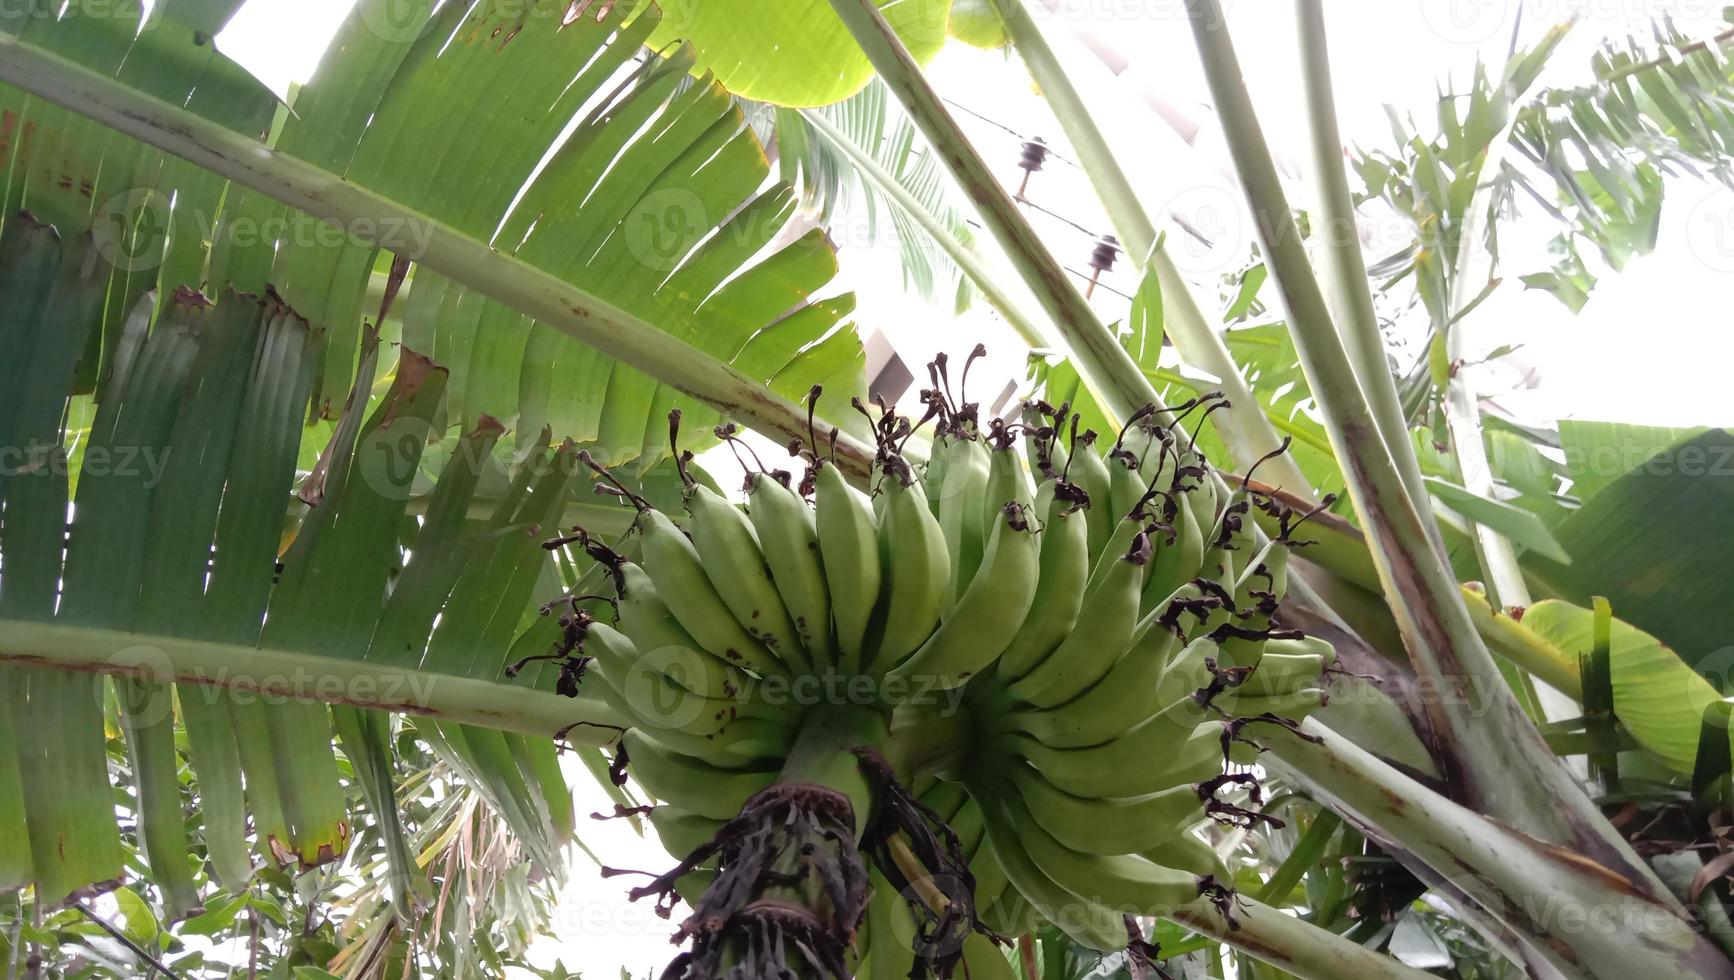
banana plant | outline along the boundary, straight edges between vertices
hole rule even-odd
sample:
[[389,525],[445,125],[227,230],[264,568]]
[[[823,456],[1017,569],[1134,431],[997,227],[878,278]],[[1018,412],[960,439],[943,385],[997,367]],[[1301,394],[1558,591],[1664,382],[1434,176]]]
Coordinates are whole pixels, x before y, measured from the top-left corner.
[[[1294,232],[1213,3],[1189,5],[1295,343],[1414,674],[1465,700],[1424,706],[1420,765],[1399,768],[1320,720],[1338,657],[1369,646],[1290,559],[1325,504],[1268,487],[1260,467],[1286,468],[1280,443],[1212,461],[1196,433],[1225,403],[1215,392],[1164,405],[1142,365],[1090,310],[947,115],[888,16],[938,8],[845,0],[791,4],[834,38],[846,31],[934,147],[1031,288],[1108,425],[1092,432],[1070,405],[1032,400],[1021,418],[985,419],[968,395],[969,366],[935,358],[919,417],[861,404],[858,340],[839,325],[847,307],[810,299],[833,267],[812,241],[751,264],[788,214],[787,190],[754,196],[769,167],[705,65],[740,73],[739,49],[640,51],[666,23],[649,3],[415,4],[406,23],[363,3],[290,113],[280,110],[205,44],[234,5],[168,2],[141,25],[69,16],[46,2],[0,43],[7,99],[8,216],[0,238],[0,345],[26,352],[7,380],[9,443],[63,450],[78,398],[96,405],[76,484],[63,465],[7,473],[0,559],[8,695],[0,722],[4,882],[53,905],[114,886],[123,870],[99,742],[109,676],[127,729],[145,864],[172,915],[195,909],[169,711],[183,715],[212,865],[244,882],[254,860],[311,867],[341,855],[354,825],[334,778],[340,744],[401,881],[413,860],[397,815],[387,711],[427,716],[417,729],[526,841],[563,812],[553,739],[614,747],[609,780],[637,779],[672,864],[631,891],[666,910],[689,903],[670,977],[1015,974],[998,942],[1048,929],[1143,976],[1157,968],[1151,920],[1199,933],[1298,977],[1425,975],[1247,894],[1210,826],[1272,825],[1255,760],[1315,795],[1398,858],[1536,976],[1724,976],[1734,969],[1567,775],[1505,687],[1411,483],[1412,449],[1377,419]],[[790,445],[792,468],[752,463],[741,508],[693,472],[692,447],[737,436],[726,415]],[[150,234],[152,209],[92,207],[146,176],[174,215],[218,214],[212,237]],[[559,521],[571,493],[586,484],[618,499],[632,529],[623,540]],[[238,241],[233,230],[302,215],[342,224],[360,242]],[[1573,930],[1548,914],[1547,896],[1638,912],[1624,930]],[[507,427],[516,426],[505,497],[477,519],[471,503]],[[308,415],[333,421],[285,530],[284,512]],[[402,313],[404,347],[388,372],[373,328],[390,317],[411,257],[418,265]],[[668,458],[679,480],[679,504],[652,502],[633,471]],[[448,451],[421,516],[406,501],[430,442]],[[93,464],[130,449],[169,461],[160,475]],[[354,298],[377,269],[388,283],[372,328]],[[933,455],[919,465],[905,453],[916,429],[934,425]],[[420,230],[416,242],[389,241],[386,219]],[[553,567],[573,569],[569,589],[541,590]]]

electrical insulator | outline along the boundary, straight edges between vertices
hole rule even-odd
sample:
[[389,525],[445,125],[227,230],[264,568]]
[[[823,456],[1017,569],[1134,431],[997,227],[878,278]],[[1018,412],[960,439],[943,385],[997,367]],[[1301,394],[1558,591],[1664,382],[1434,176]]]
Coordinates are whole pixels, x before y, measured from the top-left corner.
[[1021,153],[1018,166],[1025,171],[1017,193],[1017,198],[1022,198],[1027,188],[1031,174],[1042,169],[1050,151],[1045,141],[1038,136],[1021,143]]
[[1092,295],[1101,275],[1112,270],[1116,260],[1122,250],[1116,238],[1111,235],[1103,235],[1094,243],[1089,262],[1092,272],[1086,292],[1086,298]]

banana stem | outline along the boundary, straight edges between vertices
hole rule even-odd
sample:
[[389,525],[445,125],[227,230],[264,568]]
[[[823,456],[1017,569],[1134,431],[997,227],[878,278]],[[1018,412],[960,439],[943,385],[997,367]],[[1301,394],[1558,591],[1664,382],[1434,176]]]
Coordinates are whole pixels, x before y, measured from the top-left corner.
[[1305,738],[1275,727],[1260,737],[1270,746],[1264,764],[1298,784],[1355,824],[1365,835],[1415,859],[1410,869],[1434,886],[1463,894],[1542,955],[1565,977],[1643,978],[1734,977],[1734,964],[1686,919],[1675,902],[1648,893],[1592,861],[1484,817],[1426,788],[1313,718],[1300,726]]
[[[886,741],[889,730],[884,714],[877,709],[856,705],[822,703],[807,711],[779,776],[779,782],[809,781],[825,785],[835,759],[860,747],[880,749]],[[842,791],[846,787],[832,786]]]
[[[1191,284],[1185,279],[1158,238],[1154,224],[1082,96],[1031,15],[1028,0],[994,0],[1014,46],[1055,115],[1130,257],[1142,264],[1147,261],[1159,280],[1164,316],[1164,329],[1185,361],[1216,376],[1218,386],[1228,398],[1228,408],[1212,415],[1212,422],[1239,466],[1248,467],[1278,448],[1280,440],[1218,332],[1207,322]],[[1311,487],[1292,459],[1285,454],[1264,463],[1270,478],[1298,495],[1311,498]]]
[[[806,411],[731,365],[701,351],[677,337],[579,287],[402,204],[313,165],[270,149],[256,140],[9,35],[0,32],[0,80],[315,217],[330,220],[350,229],[409,227],[424,229],[428,242],[416,262],[554,328],[697,399],[780,442],[808,438]],[[871,475],[872,451],[853,437],[839,435],[835,461],[857,486],[865,487]]]
[[1419,509],[1428,498],[1415,453],[1406,450],[1409,434],[1376,315],[1360,243],[1358,223],[1344,168],[1343,147],[1336,114],[1321,0],[1296,0],[1303,75],[1312,131],[1313,181],[1318,198],[1315,228],[1323,236],[1323,256],[1332,313],[1380,432],[1397,466],[1412,503]]
[[929,84],[905,45],[884,19],[875,0],[830,0],[832,7],[974,205],[982,219],[1044,307],[1091,392],[1116,424],[1156,397],[1153,386],[1114,335],[1102,323],[1044,244]]
[[1434,975],[1405,965],[1397,960],[1299,918],[1249,898],[1239,897],[1234,900],[1232,925],[1208,900],[1181,907],[1166,917],[1175,922],[1305,980],[1339,980],[1344,977],[1424,980]]
[[1026,343],[1033,347],[1046,346],[1048,342],[1034,317],[1026,313],[994,279],[980,256],[953,235],[937,217],[898,180],[884,169],[872,155],[854,143],[820,111],[802,111],[802,118],[822,136],[844,152],[863,174],[907,212],[951,259]]
[[148,683],[183,685],[181,696],[227,688],[234,698],[276,703],[294,699],[385,710],[547,738],[560,734],[573,745],[600,746],[614,741],[625,721],[593,697],[568,698],[519,683],[442,675],[313,653],[47,623],[0,619],[0,664],[43,667],[128,678]]
[[1259,126],[1217,0],[1187,0],[1195,39],[1266,255],[1287,311],[1290,331],[1370,543],[1373,557],[1418,676],[1442,693],[1424,705],[1442,767],[1456,795],[1499,819],[1553,842],[1569,843],[1650,895],[1666,902],[1667,890],[1606,819],[1549,748],[1517,702],[1470,618],[1454,576],[1435,546],[1430,514],[1410,499],[1399,470],[1366,401],[1300,240],[1271,154]]

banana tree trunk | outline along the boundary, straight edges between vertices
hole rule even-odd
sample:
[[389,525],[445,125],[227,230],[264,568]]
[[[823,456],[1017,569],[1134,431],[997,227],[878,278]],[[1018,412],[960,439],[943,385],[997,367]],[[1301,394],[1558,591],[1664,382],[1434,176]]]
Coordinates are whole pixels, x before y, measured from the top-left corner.
[[1565,977],[1577,978],[1705,978],[1734,976],[1734,963],[1674,907],[1575,853],[1494,822],[1423,787],[1318,722],[1309,719],[1301,728],[1304,738],[1282,730],[1268,737],[1273,767],[1309,787],[1370,838],[1415,856],[1427,880],[1465,895],[1527,943]]
[[1299,238],[1270,151],[1259,128],[1217,0],[1187,0],[1195,41],[1288,318],[1292,338],[1325,421],[1389,600],[1418,675],[1442,694],[1425,705],[1433,744],[1456,798],[1540,838],[1574,847],[1658,903],[1680,912],[1678,902],[1616,832],[1550,749],[1523,712],[1476,631],[1455,580],[1435,546],[1430,515],[1410,499],[1401,474],[1358,381]]

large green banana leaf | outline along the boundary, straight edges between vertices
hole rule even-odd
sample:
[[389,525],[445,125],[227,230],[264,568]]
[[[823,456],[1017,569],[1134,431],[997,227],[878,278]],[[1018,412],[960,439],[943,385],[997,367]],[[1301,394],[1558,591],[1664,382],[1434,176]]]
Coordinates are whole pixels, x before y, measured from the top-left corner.
[[[651,37],[652,46],[661,49],[686,41],[699,51],[698,69],[713,75],[733,93],[757,101],[792,107],[827,105],[857,93],[874,74],[867,57],[825,0],[668,0],[666,16]],[[918,60],[925,63],[945,44],[951,0],[876,0],[886,22]]]
[[[393,801],[388,707],[434,716],[418,729],[469,775],[545,867],[572,826],[549,739],[559,722],[608,719],[601,706],[557,697],[554,670],[501,679],[502,663],[545,650],[555,637],[529,600],[550,559],[537,546],[574,490],[579,448],[616,463],[666,454],[665,416],[677,393],[452,279],[418,269],[401,304],[402,355],[380,347],[366,323],[389,313],[363,306],[370,279],[416,252],[424,227],[331,229],[262,195],[19,90],[0,86],[0,164],[5,200],[0,257],[0,446],[29,447],[52,465],[12,467],[0,482],[0,610],[6,667],[0,731],[0,888],[34,884],[44,904],[110,887],[124,867],[103,754],[106,674],[113,674],[137,786],[138,842],[172,916],[196,910],[203,883],[240,887],[257,858],[305,866],[341,855],[354,822],[339,791],[333,732],[384,833],[399,884],[409,877]],[[398,203],[441,233],[468,235],[652,323],[786,398],[822,381],[839,403],[865,386],[847,299],[812,301],[836,271],[834,255],[817,234],[778,242],[794,205],[729,99],[713,84],[685,85],[690,54],[635,66],[659,11],[625,2],[579,18],[565,1],[394,5],[390,24],[364,3],[344,26],[290,113],[208,42],[239,4],[228,0],[164,0],[145,21],[94,15],[99,1],[33,2],[0,30],[250,138]],[[306,516],[283,523],[305,434],[329,435]],[[446,460],[418,518],[406,505],[429,443]],[[184,809],[195,799],[210,875],[189,866]],[[197,791],[176,781],[174,718],[183,722]],[[518,466],[501,476],[496,448],[510,426]],[[474,497],[489,480],[510,488],[497,502]],[[95,407],[87,432],[68,422]]]
[[[119,324],[135,298],[154,285],[206,284],[255,290],[268,281],[321,332],[314,414],[334,416],[353,374],[369,279],[386,262],[372,241],[413,260],[433,227],[476,240],[589,292],[787,397],[824,381],[831,417],[847,420],[847,398],[864,388],[863,356],[853,331],[842,324],[848,301],[809,302],[835,275],[835,255],[817,231],[783,244],[778,237],[796,205],[787,186],[766,185],[770,167],[739,111],[714,84],[683,85],[691,51],[636,65],[661,14],[654,5],[622,3],[578,18],[564,0],[433,5],[430,0],[391,5],[389,23],[374,3],[353,12],[289,113],[278,113],[274,97],[214,51],[207,39],[238,4],[166,0],[143,25],[71,5],[32,0],[30,15],[7,20],[1,30],[239,132],[269,138],[274,149],[392,201],[418,219],[334,228],[22,92],[0,87],[0,166],[8,175],[5,213],[27,208],[68,235],[94,228],[116,285],[104,307],[101,352],[81,360],[81,390],[91,390],[111,359]],[[662,454],[671,390],[462,285],[422,269],[403,308],[405,341],[451,369],[451,422],[472,425],[485,413],[511,422],[520,447],[536,443],[543,425],[615,462]],[[712,422],[701,413],[688,428],[702,435]]]
[[[0,617],[7,662],[0,720],[0,887],[34,884],[44,904],[116,884],[123,870],[104,748],[106,673],[116,673],[116,692],[136,783],[139,842],[171,915],[188,915],[201,901],[189,853],[173,721],[183,721],[211,877],[234,891],[251,875],[249,844],[265,860],[309,866],[341,856],[354,823],[339,789],[332,725],[385,833],[393,822],[387,715],[348,705],[432,712],[427,724],[465,738],[469,755],[490,760],[484,788],[545,864],[572,829],[570,805],[552,762],[553,742],[439,720],[440,685],[483,680],[496,689],[498,719],[605,717],[596,705],[559,698],[537,670],[502,679],[547,555],[538,544],[576,478],[573,444],[530,454],[490,518],[469,519],[471,493],[502,429],[489,419],[461,438],[422,521],[406,520],[405,510],[429,419],[442,407],[448,372],[406,350],[390,388],[371,415],[344,414],[322,501],[295,524],[286,549],[284,516],[317,355],[310,328],[278,298],[230,294],[216,305],[184,289],[155,318],[147,300],[125,324],[120,358],[102,388],[68,529],[62,418],[84,338],[76,326],[106,288],[93,263],[72,261],[53,227],[21,217],[0,234],[0,347],[8,351],[0,416],[4,445],[34,447],[32,456],[0,478]],[[398,670],[381,676],[332,673],[325,665],[350,660]],[[192,671],[174,656],[177,641],[196,641],[211,653]],[[353,404],[364,409],[377,357],[369,344]],[[80,670],[54,669],[52,649],[85,648]],[[305,657],[260,661],[257,648]],[[284,696],[308,692],[338,708]],[[394,854],[400,877],[410,857]]]

